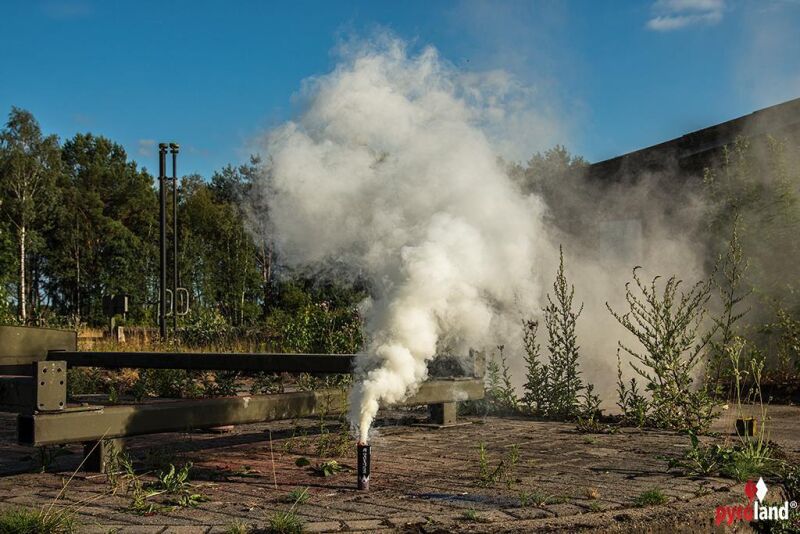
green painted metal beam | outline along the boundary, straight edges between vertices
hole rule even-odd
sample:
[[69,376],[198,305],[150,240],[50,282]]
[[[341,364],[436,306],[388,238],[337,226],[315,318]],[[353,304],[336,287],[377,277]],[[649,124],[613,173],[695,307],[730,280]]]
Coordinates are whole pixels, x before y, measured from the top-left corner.
[[98,352],[64,351],[55,350],[48,353],[48,360],[66,361],[70,367],[96,367],[117,369],[122,368],[239,371],[278,373],[340,374],[348,374],[352,372],[355,355],[303,354],[248,353],[134,352]]
[[0,375],[19,375],[30,374],[32,368],[30,364],[47,359],[48,350],[55,349],[73,351],[77,350],[77,333],[73,331],[31,327],[9,326],[0,326]]
[[[236,424],[243,424],[317,415],[321,409],[330,414],[340,413],[346,409],[348,391],[336,389],[279,394],[176,401],[160,401],[139,405],[98,406],[70,408],[58,413],[38,413],[18,416],[18,439],[21,444],[36,446],[93,441],[102,439],[195,429]],[[428,381],[403,404],[410,405],[438,404],[484,398],[483,380],[475,379]]]

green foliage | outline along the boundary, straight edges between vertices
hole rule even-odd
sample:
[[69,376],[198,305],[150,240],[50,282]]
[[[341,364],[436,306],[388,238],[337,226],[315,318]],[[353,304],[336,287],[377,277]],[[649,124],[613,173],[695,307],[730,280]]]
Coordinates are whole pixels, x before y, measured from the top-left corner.
[[536,490],[530,491],[520,491],[519,496],[521,506],[525,507],[529,505],[538,506],[544,506],[553,504],[557,504],[565,502],[564,498],[559,496],[548,494],[542,491]]
[[[706,170],[704,178],[706,193],[713,206],[708,217],[711,236],[725,236],[737,222],[743,255],[751,259],[749,271],[744,278],[746,286],[755,287],[757,292],[771,300],[781,300],[800,277],[800,244],[795,236],[800,232],[800,196],[796,187],[800,180],[796,157],[784,142],[770,137],[764,142],[741,137],[724,150],[722,162],[718,168]],[[711,239],[710,246],[714,247],[725,244],[725,240]],[[764,315],[768,310],[762,310],[759,315]]]
[[481,486],[486,487],[491,487],[500,482],[504,482],[509,489],[516,483],[516,467],[519,460],[519,446],[515,444],[511,446],[503,457],[496,466],[492,467],[485,444],[481,442],[479,445],[479,470],[477,483]]
[[584,219],[586,204],[578,199],[588,198],[590,187],[584,178],[589,163],[580,156],[571,155],[565,147],[557,146],[542,153],[535,153],[524,167],[512,165],[509,174],[525,194],[535,194],[544,200],[549,209],[552,223],[561,227],[562,230],[568,230],[564,223]]
[[358,352],[362,347],[361,320],[356,310],[352,308],[334,308],[329,302],[319,302],[304,305],[298,309],[289,311],[277,310],[270,316],[269,323],[279,337],[281,345],[286,352],[307,353],[349,354]]
[[235,520],[226,527],[224,531],[225,534],[248,534],[252,532],[252,528],[246,522],[239,520]]
[[13,508],[0,511],[0,534],[70,534],[77,531],[76,525],[73,516],[65,511],[58,511],[50,509],[35,510],[20,508]]
[[746,298],[752,293],[752,289],[742,289],[749,262],[744,257],[739,235],[738,221],[734,219],[733,228],[727,249],[718,259],[717,279],[715,283],[719,294],[722,310],[719,316],[712,318],[718,331],[717,335],[709,341],[709,347],[708,364],[706,372],[706,387],[711,393],[720,396],[727,392],[722,391],[723,383],[729,383],[731,378],[727,354],[736,334],[736,324],[751,310],[747,309],[741,310],[741,306]]
[[312,472],[318,476],[329,477],[333,476],[341,472],[344,468],[335,460],[330,460],[318,464],[312,468]]
[[302,488],[296,488],[286,495],[283,501],[290,503],[304,504],[309,501],[310,496],[309,492],[309,488],[306,487]]
[[564,269],[563,250],[560,249],[560,260],[559,267],[553,287],[554,296],[547,295],[548,303],[544,310],[545,323],[548,331],[548,351],[550,355],[548,370],[548,387],[546,413],[551,416],[562,418],[574,417],[577,413],[580,391],[584,388],[578,367],[579,348],[575,331],[577,320],[583,310],[583,304],[577,311],[573,310],[574,287],[568,284]]
[[[299,505],[303,504],[309,500],[308,488],[297,488],[289,495],[295,497],[292,506],[287,510],[279,510],[272,513],[267,519],[267,532],[279,534],[292,534],[301,533],[304,529],[303,523],[297,515],[294,509]],[[337,472],[340,468],[335,461],[325,462]]]
[[470,521],[474,521],[472,522],[478,521],[479,516],[477,512],[473,509],[468,509],[463,512],[462,517],[467,520]]
[[[126,455],[121,455],[121,464],[125,470],[122,479],[110,480],[115,486],[123,481],[127,494],[131,496],[130,510],[136,513],[144,515],[173,511],[177,508],[195,507],[209,499],[203,494],[195,490],[190,481],[191,462],[177,468],[173,463],[156,473],[156,481],[152,483],[146,483],[141,477],[136,474],[131,461]],[[161,497],[157,501],[154,497]]]
[[654,488],[644,492],[635,498],[634,503],[635,506],[640,507],[653,506],[665,504],[668,500],[665,494],[660,489]]
[[[723,445],[716,443],[705,445],[701,444],[695,432],[689,430],[690,446],[683,456],[668,459],[670,469],[677,469],[685,474],[706,476],[716,474],[740,481],[777,472],[780,464],[774,457],[773,447],[766,438],[767,413],[761,397],[761,381],[764,365],[763,355],[755,348],[746,353],[747,345],[743,339],[734,336],[725,351],[733,379],[733,389],[736,415],[740,418],[744,417],[743,406],[757,406],[761,408],[760,418],[761,426],[755,436],[741,435],[737,444],[731,445]],[[749,378],[751,385],[747,392],[742,391],[745,378]]]
[[668,459],[669,469],[677,471],[684,475],[695,476],[721,476],[741,481],[775,472],[779,464],[773,459],[771,448],[766,444],[759,446],[751,440],[746,440],[742,443],[734,445],[724,445],[716,443],[705,445],[700,443],[698,437],[693,432],[689,432],[690,440],[690,448],[681,456]]
[[127,155],[121,146],[105,138],[86,134],[78,134],[64,144],[61,154],[64,171],[57,181],[61,199],[54,213],[55,224],[47,236],[47,261],[45,267],[48,294],[52,297],[54,311],[62,315],[71,315],[79,322],[84,321],[97,324],[103,321],[102,297],[111,294],[129,294],[132,302],[130,317],[134,322],[146,318],[146,309],[141,305],[153,299],[152,283],[156,265],[156,230],[157,204],[151,177],[127,160]]
[[523,320],[523,341],[527,371],[522,400],[529,412],[537,416],[561,419],[594,419],[599,413],[600,401],[591,384],[584,384],[580,377],[579,362],[580,355],[576,332],[577,321],[583,309],[583,305],[574,310],[574,286],[569,284],[565,272],[563,250],[560,249],[560,263],[553,286],[553,294],[547,296],[548,303],[544,310],[544,318],[548,336],[547,346],[549,357],[547,364],[542,361],[541,348],[537,340],[539,322],[534,320]]
[[56,179],[61,168],[60,152],[56,135],[44,136],[37,121],[30,112],[12,106],[5,128],[0,133],[0,206],[5,219],[13,233],[16,265],[18,274],[15,280],[17,293],[18,316],[24,324],[30,317],[29,311],[37,312],[40,302],[40,289],[44,282],[43,272],[38,268],[43,262],[42,254],[45,249],[43,235],[52,225],[52,210],[57,200]]
[[670,469],[676,469],[686,475],[695,476],[709,476],[719,472],[721,467],[730,463],[734,450],[730,447],[725,447],[719,444],[713,444],[709,446],[701,445],[697,435],[692,431],[688,431],[691,445],[682,457],[668,459]]
[[134,396],[138,399],[142,399],[148,396],[152,396],[168,398],[195,398],[200,396],[203,391],[200,383],[196,378],[196,373],[179,369],[142,369],[139,374],[139,378],[133,386]]
[[771,332],[777,335],[776,351],[777,357],[777,364],[774,375],[777,380],[787,380],[796,379],[800,373],[800,317],[794,315],[782,305],[777,304],[775,314],[775,321],[768,326]]
[[619,348],[617,351],[617,391],[618,397],[617,406],[621,409],[624,422],[640,427],[646,426],[648,419],[648,414],[650,407],[649,401],[641,394],[638,388],[638,383],[635,378],[631,378],[629,387],[624,381],[623,378]]
[[215,373],[206,373],[203,378],[202,395],[208,397],[236,396],[239,389],[239,372],[233,371],[223,371]]
[[225,319],[218,311],[203,308],[202,307],[189,315],[180,331],[180,342],[190,347],[200,347],[224,343],[232,337],[233,331],[231,327]]
[[493,356],[487,363],[487,370],[485,380],[485,398],[481,404],[486,413],[502,414],[513,413],[518,410],[518,401],[516,397],[515,389],[511,383],[510,371],[504,351],[504,346],[500,344],[497,348],[497,359]]
[[524,392],[522,400],[528,410],[533,413],[545,413],[548,405],[549,377],[548,366],[542,363],[540,346],[537,342],[537,337],[539,325],[538,321],[532,320],[523,320],[523,342],[525,351],[526,373],[526,381],[523,387]]
[[271,373],[258,372],[253,378],[250,390],[250,394],[263,394],[284,393],[284,384],[283,375]]
[[[636,350],[620,341],[618,346],[633,359],[630,364],[634,371],[645,380],[645,387],[652,397],[647,406],[647,423],[653,426],[673,429],[702,431],[706,430],[715,416],[715,401],[703,390],[693,387],[694,370],[716,327],[704,332],[700,331],[706,312],[705,306],[710,297],[711,282],[699,282],[686,291],[680,291],[681,281],[674,276],[668,279],[660,293],[657,284],[659,277],[655,277],[649,285],[642,282],[636,266],[633,270],[633,277],[640,296],[631,289],[630,282],[626,284],[626,299],[630,309],[623,314],[617,313],[607,304],[607,308],[620,324],[642,344],[644,350]],[[635,411],[641,408],[637,393],[627,394],[619,374],[620,404]]]
[[266,531],[271,534],[298,534],[302,533],[304,529],[302,521],[292,509],[287,511],[277,511],[271,514],[267,519],[267,527]]

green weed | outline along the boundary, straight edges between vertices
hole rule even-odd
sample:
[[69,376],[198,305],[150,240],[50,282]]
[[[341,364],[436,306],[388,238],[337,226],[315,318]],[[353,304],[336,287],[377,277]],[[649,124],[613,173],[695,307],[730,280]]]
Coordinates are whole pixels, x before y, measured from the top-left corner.
[[635,506],[640,507],[653,506],[665,504],[668,500],[665,494],[659,489],[656,488],[645,491],[634,499]]
[[76,532],[77,528],[72,514],[66,511],[55,511],[51,509],[34,510],[21,508],[0,511],[0,534],[69,534]]
[[479,462],[478,485],[486,487],[490,487],[502,481],[510,489],[516,481],[515,473],[517,464],[519,460],[519,446],[515,444],[511,446],[506,454],[494,468],[491,468],[487,450],[484,443],[479,443]]
[[309,492],[307,487],[305,488],[296,488],[289,493],[283,498],[283,502],[302,504],[304,504],[309,500],[310,496]]

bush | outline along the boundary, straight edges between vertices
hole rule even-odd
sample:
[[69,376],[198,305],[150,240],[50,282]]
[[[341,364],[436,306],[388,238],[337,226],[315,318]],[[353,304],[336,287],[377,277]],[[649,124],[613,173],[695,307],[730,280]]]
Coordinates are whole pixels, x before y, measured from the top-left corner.
[[363,345],[363,339],[361,329],[361,319],[356,310],[352,308],[335,308],[325,302],[304,305],[293,311],[276,310],[269,318],[269,329],[278,335],[280,345],[283,351],[296,353],[351,354],[360,351]]
[[[632,290],[630,282],[626,284],[626,298],[630,310],[623,314],[617,313],[606,303],[607,308],[620,324],[642,344],[644,350],[635,350],[620,341],[618,346],[632,358],[631,367],[645,382],[645,388],[652,397],[646,405],[646,423],[656,427],[680,430],[706,431],[715,416],[716,402],[704,391],[693,387],[693,376],[697,365],[717,327],[713,327],[704,333],[699,332],[706,313],[705,306],[710,298],[711,284],[708,280],[699,282],[686,291],[680,291],[681,280],[673,276],[667,280],[660,293],[657,284],[660,277],[656,276],[648,286],[638,275],[639,266],[633,270],[633,278],[641,297]],[[639,394],[625,388],[620,372],[619,390],[620,396],[619,405],[632,407],[640,402]]]
[[198,347],[223,343],[230,339],[232,332],[232,328],[221,314],[215,310],[211,310],[204,308],[200,308],[195,310],[189,315],[186,323],[179,331],[179,337],[181,342],[186,345],[192,347]]
[[576,311],[573,306],[575,288],[569,284],[566,278],[563,253],[560,249],[560,263],[553,286],[553,295],[547,294],[548,305],[543,309],[548,338],[547,348],[549,353],[548,364],[542,362],[540,346],[537,342],[539,322],[534,320],[523,320],[523,339],[527,369],[523,400],[528,410],[534,415],[562,419],[572,419],[579,417],[594,418],[598,411],[599,401],[591,384],[584,384],[580,377],[578,361],[580,356],[576,332],[577,321],[583,309],[582,304]]

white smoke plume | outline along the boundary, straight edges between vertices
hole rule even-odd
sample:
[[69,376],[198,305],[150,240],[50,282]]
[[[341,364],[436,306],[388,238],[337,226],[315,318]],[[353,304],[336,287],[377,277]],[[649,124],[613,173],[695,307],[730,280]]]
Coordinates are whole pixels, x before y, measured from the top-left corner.
[[551,266],[553,247],[548,243],[543,226],[544,205],[534,196],[523,196],[507,175],[496,147],[485,132],[499,131],[498,122],[514,119],[514,81],[493,71],[490,82],[478,75],[464,76],[441,59],[432,47],[411,55],[402,41],[386,37],[377,43],[350,48],[335,71],[307,82],[304,91],[304,112],[267,136],[266,151],[270,158],[269,210],[277,246],[286,261],[295,266],[343,266],[370,280],[371,298],[363,307],[370,346],[358,357],[357,374],[360,379],[351,397],[351,420],[365,443],[379,406],[401,402],[426,379],[428,361],[444,346],[456,352],[519,338],[520,318],[540,310],[542,261]]

